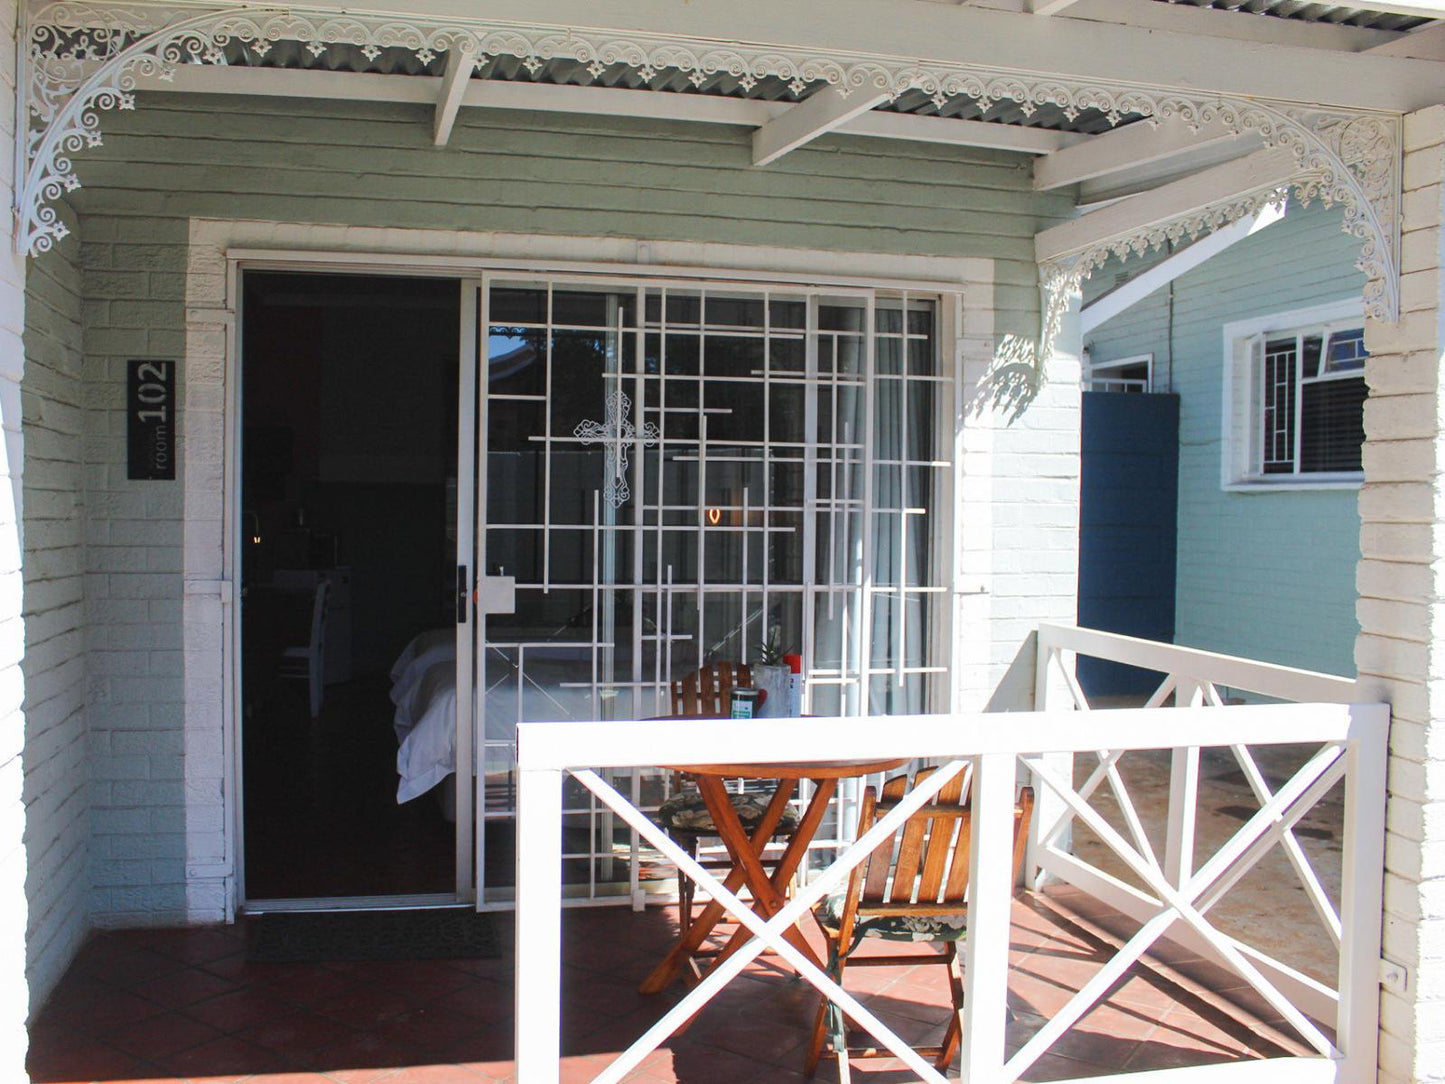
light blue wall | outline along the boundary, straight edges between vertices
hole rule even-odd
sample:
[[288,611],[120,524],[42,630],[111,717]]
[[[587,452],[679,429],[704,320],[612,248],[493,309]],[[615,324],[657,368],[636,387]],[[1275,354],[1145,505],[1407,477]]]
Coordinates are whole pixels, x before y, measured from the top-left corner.
[[[1157,389],[1181,395],[1176,643],[1352,676],[1355,635],[1355,569],[1359,554],[1359,520],[1355,490],[1233,493],[1221,490],[1223,374],[1223,324],[1359,295],[1365,280],[1353,266],[1359,243],[1341,231],[1341,211],[1291,205],[1286,219],[1237,244],[1173,283],[1171,336],[1169,291],[1163,288],[1085,337],[1095,361],[1153,352]],[[1134,265],[1105,267],[1086,288],[1086,300],[1113,285],[1116,272],[1134,270]]]

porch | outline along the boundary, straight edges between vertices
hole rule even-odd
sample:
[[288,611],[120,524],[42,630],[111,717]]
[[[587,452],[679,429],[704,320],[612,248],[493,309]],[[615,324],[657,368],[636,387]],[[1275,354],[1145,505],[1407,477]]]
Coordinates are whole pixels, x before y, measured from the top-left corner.
[[[1085,630],[1046,626],[1020,661],[1041,711],[969,716],[895,719],[881,736],[837,719],[830,755],[892,743],[970,773],[975,808],[963,1058],[968,1080],[1077,1080],[1193,1067],[1213,1079],[1243,1079],[1252,1063],[1271,1058],[1282,1080],[1350,1080],[1372,1076],[1380,882],[1371,875],[1382,840],[1384,710],[1347,704],[1350,681]],[[534,842],[519,864],[520,924],[500,913],[498,959],[284,965],[248,962],[243,935],[235,926],[100,934],[82,952],[31,1032],[30,1074],[37,1084],[132,1081],[344,1081],[626,1080],[679,1082],[799,1080],[820,974],[744,950],[699,986],[646,997],[637,987],[677,938],[677,908],[561,908],[560,853]],[[943,968],[915,966],[849,973],[850,1015],[876,1034],[880,1045],[936,1043],[952,1012]],[[717,733],[710,724],[616,724],[602,744],[564,741],[576,777],[606,800],[606,787],[583,763],[630,763],[625,728],[646,727],[647,748],[675,762],[696,762]],[[1146,708],[1077,714],[1090,705],[1071,674],[1077,653],[1156,668],[1165,678]],[[1018,894],[1006,909],[1008,865],[995,805],[1011,801],[1018,757],[1041,795],[1029,859],[1048,884]],[[532,841],[549,839],[546,787],[537,787],[538,754],[521,739],[522,820]],[[768,721],[778,735],[759,760],[786,759],[798,733],[824,723]],[[853,1062],[860,1080],[918,1079],[891,1059]],[[826,891],[856,847],[830,871],[814,869],[788,909]],[[1226,690],[1312,701],[1225,707]],[[839,1079],[835,1062],[825,1060],[819,1079]],[[961,741],[970,747],[951,759],[939,751]],[[694,1010],[699,1015],[680,1035],[671,1029]],[[619,816],[637,815],[614,790]],[[822,939],[804,923],[815,952]]]
[[[113,932],[96,937],[79,956],[31,1033],[30,1073],[35,1084],[220,1081],[466,1084],[514,1080],[512,921],[499,916],[500,959],[298,965],[247,963],[243,933],[236,927]],[[1224,997],[1245,998],[1247,990],[1199,957],[1173,956],[1181,983],[1135,967],[1060,1047],[1037,1063],[1023,1079],[1039,1081],[1278,1057],[1286,1051]],[[650,909],[642,914],[611,908],[570,910],[565,921],[563,1081],[589,1081],[683,992],[649,998],[635,988],[676,936],[676,910]],[[750,964],[736,984],[709,1006],[686,1033],[670,1040],[626,1079],[641,1082],[802,1081],[803,1042],[817,1001],[811,990],[772,960]],[[1041,899],[1028,894],[1014,904],[1010,941],[1011,1051],[1064,1004],[1112,954]],[[948,995],[935,967],[874,971],[864,1001],[908,1039],[926,1041],[947,1023]],[[854,1065],[861,1080],[891,1081],[908,1078],[893,1061]],[[825,1063],[817,1080],[836,1080],[836,1070]],[[1086,906],[1076,892],[1054,902]]]

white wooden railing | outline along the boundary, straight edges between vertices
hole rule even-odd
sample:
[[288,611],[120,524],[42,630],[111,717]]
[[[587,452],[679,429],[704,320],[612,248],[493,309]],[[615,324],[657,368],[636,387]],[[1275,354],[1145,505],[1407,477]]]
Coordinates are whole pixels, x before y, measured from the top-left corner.
[[[1166,1079],[1231,1082],[1270,1075],[1271,1082],[1373,1082],[1375,1069],[1388,708],[1349,703],[1353,682],[1088,630],[1049,626],[1039,632],[1035,711],[868,718],[523,724],[518,728],[517,1031],[518,1084],[554,1084],[559,1080],[561,980],[561,816],[563,776],[569,773],[755,934],[753,940],[723,962],[595,1078],[595,1084],[615,1084],[764,950],[772,949],[927,1082],[945,1079],[781,936],[883,839],[958,772],[971,771],[972,823],[969,935],[966,943],[962,1070],[970,1084],[1009,1084],[1026,1071],[1162,936],[1196,947],[1237,974],[1287,1022],[1303,1055],[1163,1071]],[[678,847],[599,773],[612,768],[735,761],[742,758],[759,763],[903,757],[935,760],[943,767],[765,922]],[[1013,807],[1019,774],[1028,773],[1040,798],[1029,859],[1041,878],[1068,881],[1144,924],[1061,1011],[1010,1057],[1005,1049]],[[1338,982],[1331,986],[1221,931],[1208,913],[1276,844],[1284,849],[1338,948]],[[1210,857],[1193,869],[1201,746],[1232,750],[1261,806]],[[1076,653],[1158,669],[1167,676],[1147,708],[1092,710],[1072,673]],[[1343,873],[1337,912],[1291,830],[1341,780],[1344,788]],[[1117,765],[1127,751],[1170,749],[1171,780],[1165,857],[1159,860]],[[1284,744],[1318,746],[1292,778],[1272,791],[1249,748]],[[1137,888],[1069,852],[1069,830],[1084,823],[1144,887]],[[1221,686],[1304,703],[1225,706]],[[1126,828],[1118,831],[1089,801],[1107,785]],[[1139,1083],[1138,1073],[1089,1079]],[[1079,763],[1091,768],[1082,785],[1075,782]]]

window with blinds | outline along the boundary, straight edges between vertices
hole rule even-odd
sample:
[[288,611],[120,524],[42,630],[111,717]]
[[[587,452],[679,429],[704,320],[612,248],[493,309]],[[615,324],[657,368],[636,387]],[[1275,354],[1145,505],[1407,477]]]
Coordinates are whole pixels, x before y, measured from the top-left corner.
[[1363,411],[1366,389],[1362,372],[1366,354],[1362,328],[1310,328],[1258,337],[1254,351],[1258,375],[1258,470],[1261,475],[1352,474],[1362,470]]

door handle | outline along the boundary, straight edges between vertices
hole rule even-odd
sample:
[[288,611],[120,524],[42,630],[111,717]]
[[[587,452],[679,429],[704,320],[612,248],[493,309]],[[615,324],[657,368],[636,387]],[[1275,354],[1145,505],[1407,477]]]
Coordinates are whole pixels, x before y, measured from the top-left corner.
[[467,565],[458,565],[456,577],[456,622],[463,625],[467,622],[469,614],[468,606],[469,602],[470,584]]

